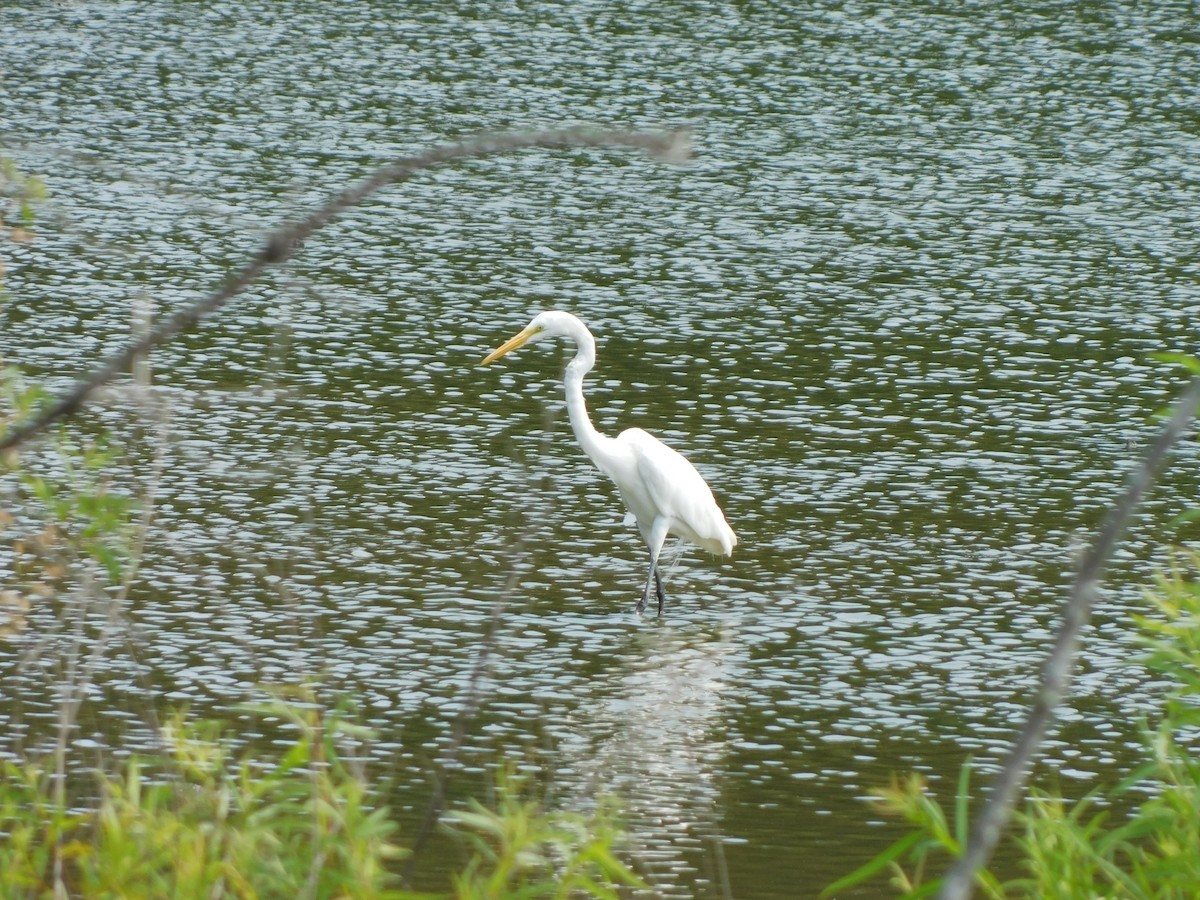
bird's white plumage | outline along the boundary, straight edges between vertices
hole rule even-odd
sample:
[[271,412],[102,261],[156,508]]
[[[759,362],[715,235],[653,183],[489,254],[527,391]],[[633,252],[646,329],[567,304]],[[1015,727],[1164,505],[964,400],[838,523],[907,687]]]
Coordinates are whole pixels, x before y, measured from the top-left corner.
[[667,533],[674,534],[712,553],[729,555],[738,541],[702,476],[686,458],[640,428],[630,428],[611,439],[596,430],[588,417],[582,388],[583,378],[595,363],[595,339],[580,320],[567,312],[551,311],[536,315],[527,327],[484,359],[485,365],[527,343],[554,337],[565,337],[575,342],[577,349],[564,378],[569,417],[578,442],[597,467],[613,481],[649,548],[652,563],[645,592],[638,608],[641,612],[653,586],[657,585],[661,613],[663,597],[660,578],[656,583],[658,556]]
[[616,440],[627,449],[633,460],[637,479],[631,487],[617,481],[617,486],[627,507],[632,510],[644,537],[657,516],[668,516],[668,532],[682,538],[714,554],[730,555],[737,540],[702,476],[686,458],[642,429],[630,428],[621,433]]

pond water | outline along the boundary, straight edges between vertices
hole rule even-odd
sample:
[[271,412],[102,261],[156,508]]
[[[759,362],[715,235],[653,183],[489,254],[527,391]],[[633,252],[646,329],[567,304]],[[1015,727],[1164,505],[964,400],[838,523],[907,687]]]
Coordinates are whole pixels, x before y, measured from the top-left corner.
[[[421,816],[431,761],[444,750],[496,609],[500,624],[481,711],[468,725],[461,791],[506,755],[550,771],[565,802],[611,791],[623,797],[641,868],[661,896],[810,897],[898,834],[862,800],[897,771],[920,770],[945,794],[968,753],[990,772],[1020,723],[1077,557],[1183,379],[1151,352],[1195,349],[1200,209],[1200,31],[1190,4],[935,3],[894,8],[880,3],[266,3],[249,3],[73,2],[2,11],[3,153],[50,184],[33,243],[7,246],[0,355],[58,389],[127,341],[133,309],[152,305],[161,316],[212,291],[270,232],[391,159],[478,131],[566,124],[695,125],[696,160],[677,169],[626,151],[532,152],[442,167],[386,191],[340,218],[220,314],[153,356],[157,401],[147,408],[111,391],[75,427],[109,427],[126,445],[120,468],[145,487],[162,452],[153,525],[129,613],[130,638],[106,650],[75,739],[120,753],[145,744],[147,709],[176,705],[227,716],[261,684],[310,675],[359,697],[403,816]],[[477,361],[543,308],[571,309],[596,332],[600,362],[586,385],[594,421],[605,433],[638,424],[685,452],[711,483],[741,541],[732,559],[671,555],[664,618],[634,616],[645,552],[614,491],[576,447],[562,409],[562,351],[539,344],[484,370]],[[1044,767],[1081,793],[1127,768],[1155,685],[1138,667],[1127,615],[1198,489],[1196,444],[1184,445],[1122,547]],[[39,745],[56,721],[55,666],[27,655],[60,613],[46,608],[1,652],[0,753]]]

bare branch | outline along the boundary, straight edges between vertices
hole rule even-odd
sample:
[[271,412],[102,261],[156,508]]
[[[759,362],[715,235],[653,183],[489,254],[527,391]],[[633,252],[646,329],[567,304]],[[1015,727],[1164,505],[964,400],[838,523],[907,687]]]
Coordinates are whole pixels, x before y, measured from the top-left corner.
[[49,406],[26,421],[11,428],[0,440],[0,452],[11,449],[44,430],[51,424],[76,412],[94,391],[129,369],[133,361],[172,337],[195,326],[201,319],[216,311],[253,282],[268,267],[285,263],[305,240],[329,223],[333,218],[388,185],[407,179],[411,174],[454,160],[484,157],[531,148],[554,149],[573,147],[626,147],[640,149],[671,163],[685,163],[690,153],[690,134],[687,130],[653,133],[580,127],[559,130],[481,135],[455,144],[445,145],[393,162],[360,183],[345,190],[304,219],[271,234],[255,257],[238,273],[212,294],[181,310],[114,355]]
[[963,854],[949,869],[939,895],[942,900],[966,900],[971,894],[977,872],[988,862],[1036,757],[1049,722],[1068,687],[1081,632],[1086,625],[1098,593],[1102,574],[1131,516],[1153,484],[1171,446],[1184,434],[1200,406],[1200,378],[1194,378],[1178,403],[1170,420],[1147,450],[1138,466],[1131,472],[1126,489],[1110,513],[1077,572],[1054,646],[1044,665],[1038,693],[1016,741],[971,832]]

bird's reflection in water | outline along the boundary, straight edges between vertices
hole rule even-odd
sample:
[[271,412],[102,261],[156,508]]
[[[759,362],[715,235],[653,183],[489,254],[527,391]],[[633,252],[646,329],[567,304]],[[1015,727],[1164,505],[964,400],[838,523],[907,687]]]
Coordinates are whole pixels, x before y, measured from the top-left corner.
[[726,632],[707,633],[666,623],[656,628],[640,630],[625,652],[627,668],[620,691],[599,697],[595,704],[579,706],[560,750],[565,766],[576,769],[561,781],[577,785],[581,805],[601,795],[616,793],[622,801],[631,852],[641,873],[660,896],[685,896],[707,881],[720,881],[722,865],[717,824],[718,779],[727,745],[720,726],[728,692],[739,676],[738,647]]

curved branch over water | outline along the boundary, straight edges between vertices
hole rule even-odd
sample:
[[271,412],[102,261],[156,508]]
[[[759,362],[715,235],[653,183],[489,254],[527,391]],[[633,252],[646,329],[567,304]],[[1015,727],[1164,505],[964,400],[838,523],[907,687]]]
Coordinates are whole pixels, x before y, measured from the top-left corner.
[[582,127],[563,129],[481,135],[461,142],[437,147],[422,153],[400,159],[379,169],[374,175],[342,192],[306,218],[273,232],[253,259],[214,293],[179,311],[102,363],[97,369],[40,412],[9,430],[0,440],[0,452],[14,448],[58,421],[76,412],[94,391],[129,369],[134,360],[174,336],[189,329],[245,289],[268,267],[285,263],[305,240],[336,217],[382,188],[405,179],[415,173],[454,160],[485,157],[525,149],[559,149],[575,147],[624,147],[640,149],[671,163],[683,164],[690,157],[690,131],[683,129],[666,132],[646,132]]
[[962,855],[949,869],[939,895],[942,900],[966,900],[971,894],[977,872],[987,863],[1007,823],[1054,712],[1068,688],[1075,654],[1082,630],[1086,626],[1099,589],[1102,574],[1135,509],[1150,490],[1171,446],[1185,433],[1200,406],[1200,376],[1192,379],[1167,423],[1128,478],[1127,487],[1110,512],[1095,541],[1083,559],[1073,583],[1053,649],[1045,662],[1035,702],[972,830]]

